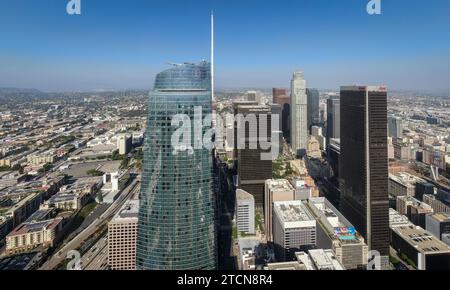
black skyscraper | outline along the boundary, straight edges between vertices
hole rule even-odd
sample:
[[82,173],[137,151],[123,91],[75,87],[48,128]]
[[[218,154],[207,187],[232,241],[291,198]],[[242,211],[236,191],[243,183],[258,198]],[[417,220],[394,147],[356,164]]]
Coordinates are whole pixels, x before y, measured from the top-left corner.
[[[261,154],[272,152],[269,150],[265,150],[261,148],[261,143],[257,141],[257,149],[251,148],[250,143],[263,139],[271,142],[272,131],[271,126],[271,107],[263,105],[236,105],[237,113],[245,118],[251,119],[252,114],[255,118],[258,126],[252,126],[247,122],[241,124],[242,130],[245,134],[244,141],[246,147],[237,149],[238,179],[238,187],[248,192],[254,196],[256,207],[263,208],[264,202],[264,191],[265,181],[272,178],[272,160],[263,160]],[[265,122],[263,122],[262,114],[266,116]],[[251,140],[253,135],[258,140]],[[265,137],[261,136],[262,132],[265,132]],[[236,132],[236,137],[239,138],[238,134]]]
[[306,90],[307,98],[307,114],[308,126],[308,130],[311,130],[312,125],[317,125],[320,123],[319,110],[319,101],[320,103],[319,97],[320,99],[319,91],[316,89],[311,89],[307,88]]
[[370,250],[377,250],[382,256],[382,267],[388,263],[389,249],[388,161],[387,150],[387,93],[384,87],[351,86],[353,87],[341,87],[341,137],[340,148],[341,152],[340,169],[341,211],[365,238]]

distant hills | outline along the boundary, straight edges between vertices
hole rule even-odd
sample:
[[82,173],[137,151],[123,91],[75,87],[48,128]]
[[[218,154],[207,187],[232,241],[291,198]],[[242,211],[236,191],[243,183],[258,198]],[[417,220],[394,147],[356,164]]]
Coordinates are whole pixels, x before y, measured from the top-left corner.
[[0,87],[0,94],[7,94],[22,93],[37,94],[42,93],[42,92],[36,89],[32,89],[14,88],[4,88]]

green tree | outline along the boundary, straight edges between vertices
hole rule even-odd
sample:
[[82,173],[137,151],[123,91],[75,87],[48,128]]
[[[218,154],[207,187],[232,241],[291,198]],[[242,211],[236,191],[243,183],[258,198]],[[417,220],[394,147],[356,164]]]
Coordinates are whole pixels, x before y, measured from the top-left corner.
[[88,175],[93,176],[103,176],[104,174],[104,172],[94,169],[90,169],[92,170],[88,170],[87,173]]

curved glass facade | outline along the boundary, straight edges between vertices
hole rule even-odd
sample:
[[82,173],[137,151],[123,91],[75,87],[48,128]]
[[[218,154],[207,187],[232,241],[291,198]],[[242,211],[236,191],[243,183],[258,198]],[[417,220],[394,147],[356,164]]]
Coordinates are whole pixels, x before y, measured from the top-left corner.
[[[204,62],[197,64],[185,64],[176,66],[157,75],[155,82],[154,90],[150,93],[147,131],[144,148],[144,158],[143,175],[140,196],[140,204],[137,247],[137,268],[145,270],[216,270],[216,247],[214,213],[214,198],[212,192],[212,151],[207,149],[197,149],[175,153],[170,139],[177,128],[171,126],[172,117],[176,114],[185,114],[189,116],[193,127],[194,121],[194,107],[201,106],[203,115],[211,114],[211,76],[209,63]],[[203,134],[212,127],[203,126]],[[190,140],[194,140],[194,127],[191,128],[192,136]]]

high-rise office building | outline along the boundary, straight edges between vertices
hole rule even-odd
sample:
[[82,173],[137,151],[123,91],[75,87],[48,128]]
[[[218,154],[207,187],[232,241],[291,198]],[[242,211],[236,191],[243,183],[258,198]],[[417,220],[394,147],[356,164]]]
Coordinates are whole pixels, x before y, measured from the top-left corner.
[[236,222],[238,231],[242,233],[249,234],[255,234],[255,204],[254,197],[249,193],[241,189],[236,189]]
[[313,249],[316,245],[316,229],[317,223],[315,218],[306,205],[301,201],[279,201],[273,203],[273,233],[274,249],[275,255],[278,261],[288,261],[295,257],[295,252]]
[[280,98],[286,97],[286,89],[280,88],[273,88],[273,102],[274,104],[278,104],[283,105],[279,102],[281,101]]
[[[234,134],[233,147],[234,145],[234,151],[233,156],[234,154],[234,159],[237,160],[238,158],[238,138],[237,133],[238,135],[237,128],[237,121],[235,118],[233,126]],[[238,114],[238,108],[239,106],[252,105],[258,105],[256,101],[236,101],[234,102],[233,103],[233,112],[234,116],[237,116]]]
[[398,138],[402,138],[403,134],[403,126],[401,118],[393,116],[390,116],[388,119],[388,131],[389,137]]
[[273,209],[273,203],[277,201],[289,201],[295,199],[295,190],[288,180],[284,179],[268,179],[265,183],[265,202],[264,213],[265,229],[265,233],[267,241],[272,241],[273,239],[272,235]]
[[122,155],[128,154],[131,150],[132,146],[132,135],[122,134],[118,136],[117,141],[117,147],[119,151],[119,154]]
[[306,83],[303,72],[294,72],[293,77],[291,81],[291,147],[295,154],[300,155],[304,155],[306,150],[308,133],[307,106]]
[[[270,153],[270,149],[266,150],[261,148],[261,140],[265,140],[271,143],[271,136],[272,132],[271,125],[271,107],[263,105],[241,105],[237,107],[237,113],[248,120],[255,118],[256,122],[255,126],[250,126],[248,121],[241,125],[241,134],[245,135],[237,138],[245,138],[242,141],[245,146],[237,150],[238,187],[248,192],[254,196],[255,200],[255,204],[257,208],[263,208],[264,202],[264,189],[265,181],[272,178],[272,160],[265,160],[262,156],[263,153]],[[256,148],[249,148],[252,142],[257,143]],[[251,140],[253,135],[258,140]],[[266,136],[260,134],[264,132]],[[265,115],[265,121],[263,117]]]
[[108,224],[108,264],[112,270],[136,270],[136,248],[137,230],[138,216],[139,200],[129,200],[124,205]]
[[308,88],[306,89],[307,99],[307,112],[308,126],[308,130],[311,130],[312,125],[317,125],[320,123],[319,106],[320,97],[319,92],[317,89],[312,89]]
[[286,89],[274,88],[273,91],[273,103],[281,105],[282,115],[281,124],[280,122],[281,129],[283,133],[283,137],[287,139],[290,137],[290,113],[291,109],[290,102],[291,104],[290,98],[291,97],[287,95]]
[[277,116],[278,116],[279,123],[278,121],[279,126],[275,128],[275,126],[274,126],[271,127],[272,133],[275,137],[275,134],[278,135],[279,145],[278,143],[279,148],[279,152],[280,156],[282,154],[283,146],[283,134],[281,126],[282,126],[282,106],[278,104],[272,104],[271,107],[271,113],[272,117]]
[[340,170],[341,210],[343,214],[365,238],[370,250],[376,250],[382,255],[382,268],[388,266],[389,248],[389,214],[387,136],[387,92],[385,87],[349,86],[351,87],[341,87],[341,132],[340,149],[341,153]]
[[[211,68],[208,62],[204,61],[198,64],[184,63],[159,73],[156,77],[154,88],[150,95],[148,121],[144,150],[143,175],[140,196],[137,248],[137,269],[174,270],[199,270],[216,269],[217,265],[215,223],[215,200],[212,193],[212,151],[204,146],[189,148],[172,144],[171,140],[177,128],[171,125],[172,118],[177,114],[181,114],[191,121],[191,139],[196,143],[194,112],[200,108],[203,116],[211,113]],[[211,128],[211,124],[204,124],[202,131],[203,137]]]
[[340,99],[337,97],[333,97],[328,99],[327,100],[327,128],[326,135],[327,145],[330,144],[330,139],[339,139],[340,137]]

